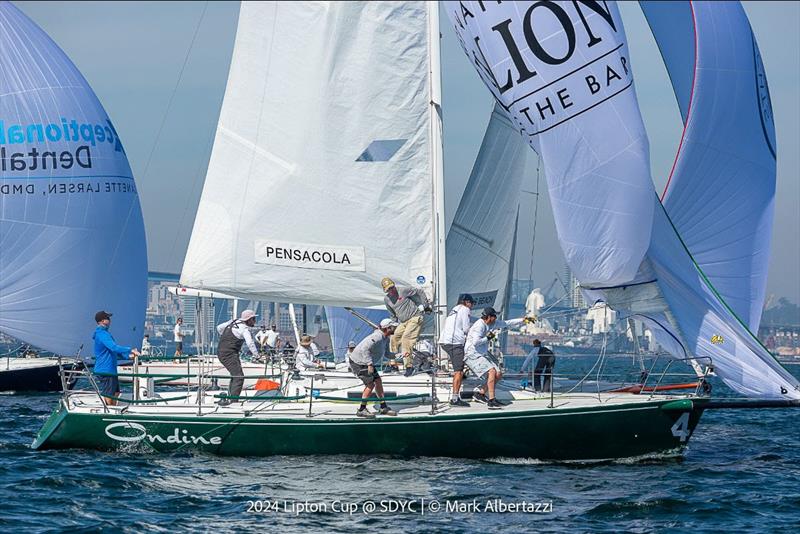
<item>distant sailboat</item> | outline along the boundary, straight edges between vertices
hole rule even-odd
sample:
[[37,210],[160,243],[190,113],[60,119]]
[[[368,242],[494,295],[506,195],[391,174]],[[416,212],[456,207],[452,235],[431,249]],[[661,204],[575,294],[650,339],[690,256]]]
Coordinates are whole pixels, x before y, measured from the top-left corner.
[[[91,353],[94,312],[104,309],[113,313],[113,334],[119,343],[137,347],[141,341],[146,297],[147,262],[144,229],[135,183],[119,136],[92,89],[63,51],[37,26],[9,2],[0,2],[0,331],[55,355],[68,356]],[[6,374],[16,364],[31,367],[31,362],[0,362],[0,373]],[[42,361],[57,378],[57,361]]]

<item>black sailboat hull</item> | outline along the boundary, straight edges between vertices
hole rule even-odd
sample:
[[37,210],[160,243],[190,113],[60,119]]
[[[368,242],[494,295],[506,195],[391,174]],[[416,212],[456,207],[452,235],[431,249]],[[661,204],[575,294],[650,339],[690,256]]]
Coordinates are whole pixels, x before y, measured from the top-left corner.
[[[5,392],[50,392],[62,390],[62,384],[59,372],[59,364],[54,364],[20,369],[0,370],[0,391]],[[74,368],[75,364],[67,364],[62,367],[67,370]],[[68,386],[70,389],[75,385],[73,380]]]

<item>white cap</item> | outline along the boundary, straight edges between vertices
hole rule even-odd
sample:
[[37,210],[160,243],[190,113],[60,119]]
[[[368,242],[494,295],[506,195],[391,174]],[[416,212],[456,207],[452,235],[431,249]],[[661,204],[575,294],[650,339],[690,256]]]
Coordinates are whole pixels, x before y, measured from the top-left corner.
[[379,326],[381,329],[386,328],[388,328],[392,326],[397,326],[397,324],[389,318],[385,318],[380,321],[380,325]]
[[242,312],[240,316],[240,320],[245,321],[246,321],[257,316],[253,310],[247,309],[243,311]]

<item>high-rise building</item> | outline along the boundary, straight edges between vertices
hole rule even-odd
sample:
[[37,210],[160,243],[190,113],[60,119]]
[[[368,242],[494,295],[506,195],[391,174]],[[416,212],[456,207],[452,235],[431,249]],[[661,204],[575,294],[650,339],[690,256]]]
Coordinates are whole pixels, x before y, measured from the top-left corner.
[[197,298],[193,296],[180,296],[180,313],[183,318],[183,325],[187,328],[193,329],[197,322]]
[[564,273],[564,280],[567,285],[569,292],[567,299],[571,307],[576,308],[586,308],[587,306],[579,286],[579,282],[572,272],[568,265],[565,262]]

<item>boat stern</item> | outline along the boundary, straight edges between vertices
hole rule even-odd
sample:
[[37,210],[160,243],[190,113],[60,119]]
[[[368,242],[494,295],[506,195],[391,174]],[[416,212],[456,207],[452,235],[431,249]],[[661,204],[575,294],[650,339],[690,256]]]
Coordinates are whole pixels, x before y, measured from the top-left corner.
[[69,413],[62,398],[57,406],[48,418],[38,433],[31,446],[32,449],[37,450],[51,448],[49,441],[54,432],[58,430]]

